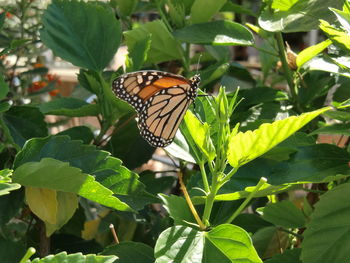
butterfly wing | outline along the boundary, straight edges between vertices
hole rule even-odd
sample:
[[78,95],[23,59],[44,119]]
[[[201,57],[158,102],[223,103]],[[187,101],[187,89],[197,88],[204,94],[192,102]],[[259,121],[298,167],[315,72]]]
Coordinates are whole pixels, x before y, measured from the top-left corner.
[[181,76],[165,72],[157,71],[140,71],[123,75],[113,82],[113,91],[118,97],[126,101],[134,107],[138,113],[139,117],[138,125],[142,136],[154,147],[164,147],[171,143],[182,120],[184,115],[190,104],[195,98],[197,94],[197,90],[200,79],[196,76],[188,80]]

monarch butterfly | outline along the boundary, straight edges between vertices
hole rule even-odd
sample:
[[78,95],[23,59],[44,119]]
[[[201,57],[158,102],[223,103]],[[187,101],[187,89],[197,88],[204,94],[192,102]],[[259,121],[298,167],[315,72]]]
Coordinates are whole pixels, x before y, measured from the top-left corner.
[[194,101],[197,95],[197,91],[200,81],[199,75],[196,75],[189,79],[186,79],[182,76],[160,71],[146,70],[148,71],[140,71],[124,74],[113,81],[112,89],[116,96],[130,104],[138,112],[138,125],[140,133],[151,146],[158,147],[164,147],[170,144],[173,140],[186,111],[191,103]]

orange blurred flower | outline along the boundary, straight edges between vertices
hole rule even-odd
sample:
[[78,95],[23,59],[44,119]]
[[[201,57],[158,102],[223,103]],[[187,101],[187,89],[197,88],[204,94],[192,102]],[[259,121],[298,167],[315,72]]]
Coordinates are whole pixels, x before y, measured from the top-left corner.
[[9,13],[11,12],[6,12],[6,17],[10,19],[13,17],[13,14]]
[[33,66],[33,68],[39,68],[44,67],[44,64],[40,63],[35,63]]
[[28,92],[31,93],[37,91],[38,91],[43,88],[47,86],[47,82],[45,81],[37,81],[33,82],[31,86],[28,88]]

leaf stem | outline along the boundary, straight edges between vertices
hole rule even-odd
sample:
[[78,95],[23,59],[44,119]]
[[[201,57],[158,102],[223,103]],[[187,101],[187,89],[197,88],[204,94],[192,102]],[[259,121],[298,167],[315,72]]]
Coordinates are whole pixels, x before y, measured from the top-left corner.
[[204,165],[204,161],[203,163],[202,161],[198,164],[201,172],[203,183],[204,189],[206,193],[209,193],[210,191],[210,189],[206,173]]
[[290,69],[288,64],[286,52],[284,46],[282,34],[283,33],[279,32],[277,33],[276,34],[276,38],[279,51],[279,55],[281,60],[283,69],[284,71],[285,77],[289,87],[291,98],[294,101],[292,102],[296,102],[297,98],[297,94],[296,87],[294,84],[292,71]]
[[188,193],[185,185],[183,181],[182,174],[181,170],[179,173],[179,180],[180,186],[185,198],[188,205],[195,219],[201,230],[204,230],[206,227],[201,220],[192,202]]
[[267,179],[263,177],[259,180],[259,182],[258,183],[254,189],[248,196],[245,200],[239,207],[226,222],[227,223],[231,223],[241,212],[247,205],[250,201],[264,184],[267,182]]

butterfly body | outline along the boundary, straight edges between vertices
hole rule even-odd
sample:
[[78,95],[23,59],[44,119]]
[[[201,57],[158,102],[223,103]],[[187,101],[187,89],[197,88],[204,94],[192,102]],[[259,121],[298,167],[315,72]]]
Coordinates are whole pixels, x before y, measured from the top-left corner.
[[179,75],[160,71],[141,71],[124,74],[113,81],[112,88],[117,97],[127,102],[134,107],[138,114],[139,119],[138,124],[141,134],[153,147],[165,147],[171,143],[189,105],[195,100],[200,80],[199,74],[194,76],[188,80]]

